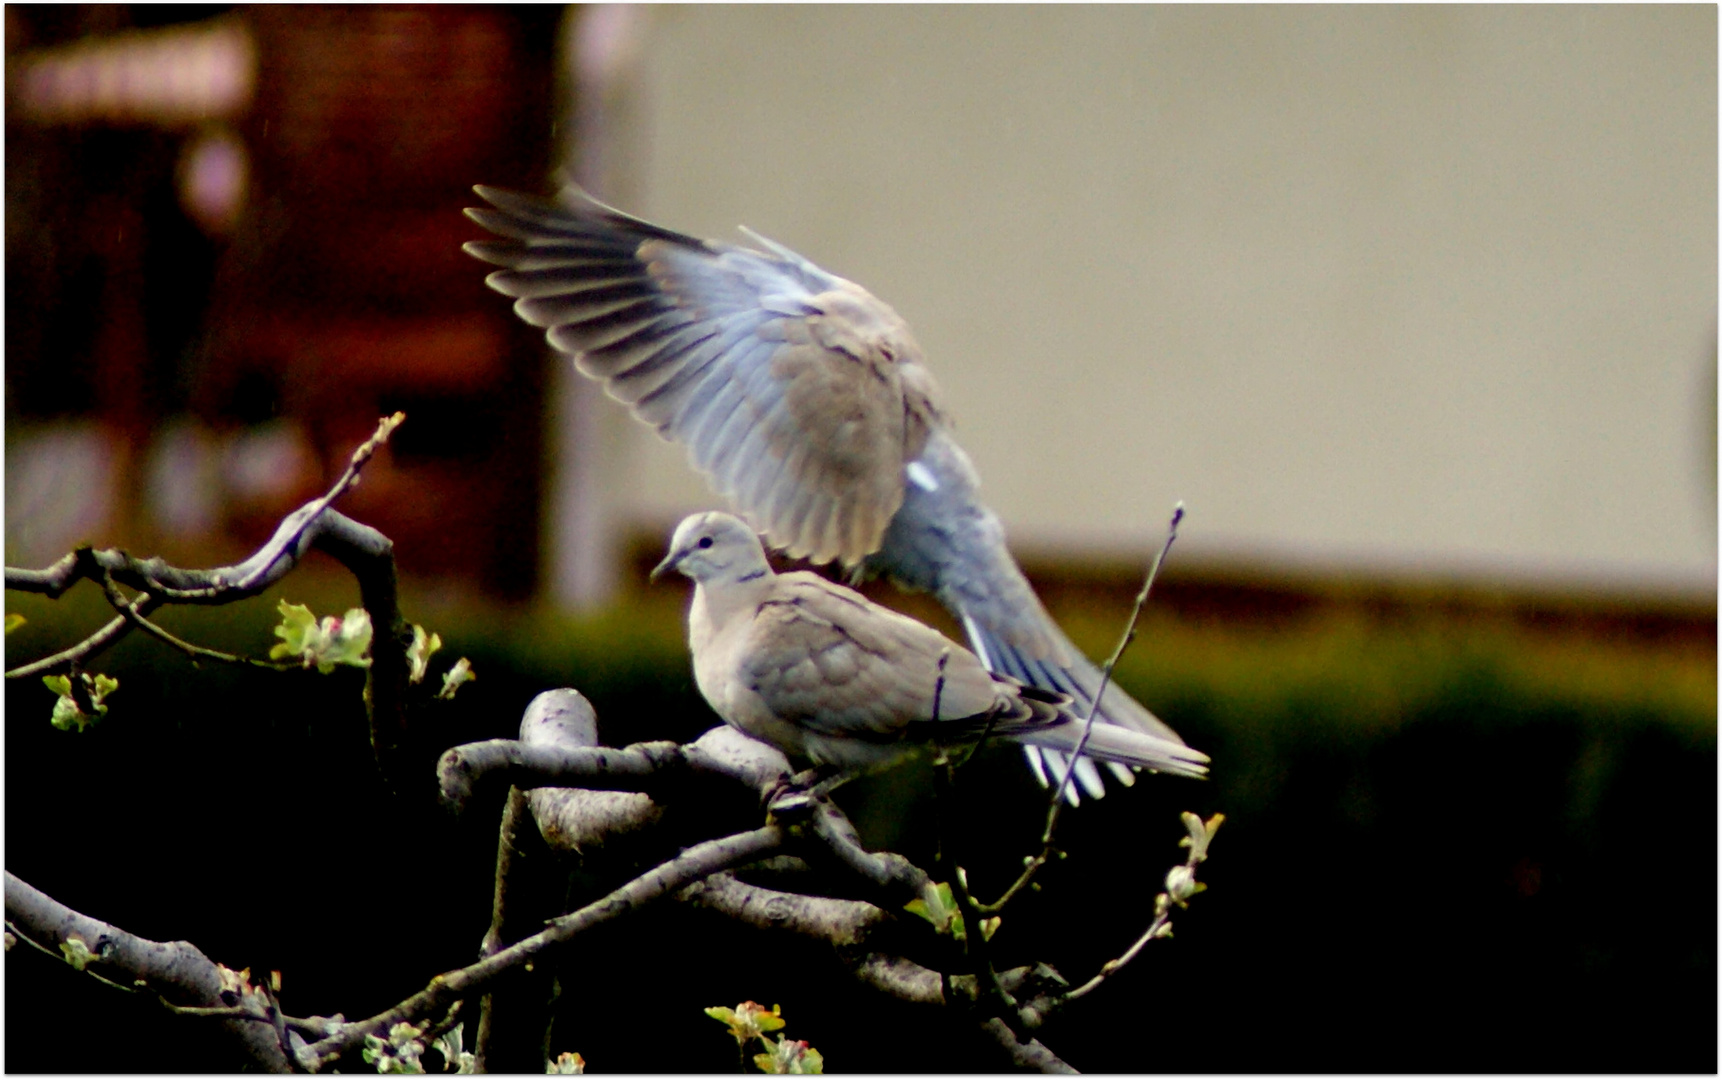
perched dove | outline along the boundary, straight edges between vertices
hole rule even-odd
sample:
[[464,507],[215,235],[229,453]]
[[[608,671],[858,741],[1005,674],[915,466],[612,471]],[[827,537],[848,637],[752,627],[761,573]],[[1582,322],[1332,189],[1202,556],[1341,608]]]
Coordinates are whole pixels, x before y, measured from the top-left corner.
[[[847,771],[884,767],[927,744],[971,742],[984,734],[1067,754],[1074,751],[1086,725],[1070,710],[1071,698],[989,671],[977,656],[926,625],[871,602],[855,591],[806,571],[774,573],[755,530],[731,514],[710,511],[688,517],[676,528],[669,553],[652,576],[675,568],[696,582],[687,624],[697,684],[710,705],[730,725],[793,756]],[[1095,724],[1083,753],[1105,761],[1198,777],[1204,775],[1206,756],[1185,746],[1118,726]]]
[[[900,316],[861,287],[824,271],[788,249],[749,232],[765,252],[691,238],[626,215],[569,186],[557,202],[480,186],[474,190],[494,207],[466,213],[502,239],[467,243],[466,252],[503,268],[486,278],[492,288],[516,299],[515,310],[640,418],[687,448],[693,464],[781,550],[820,563],[836,560],[860,576],[885,573],[904,587],[930,591],[959,618],[982,664],[1031,686],[1070,696],[1085,713],[1101,675],[1053,623],[1007,549],[999,519],[978,499],[976,471],[955,440],[918,346]],[[1096,720],[1181,746],[1176,733],[1119,689],[1106,690]],[[1028,762],[1043,783],[1063,775],[1065,759],[1055,747],[1027,745]],[[1083,791],[1098,798],[1105,789],[1093,762],[1081,759],[1074,774]],[[1130,769],[1111,763],[1118,780],[1131,783]],[[1207,760],[1188,750],[1184,760]]]

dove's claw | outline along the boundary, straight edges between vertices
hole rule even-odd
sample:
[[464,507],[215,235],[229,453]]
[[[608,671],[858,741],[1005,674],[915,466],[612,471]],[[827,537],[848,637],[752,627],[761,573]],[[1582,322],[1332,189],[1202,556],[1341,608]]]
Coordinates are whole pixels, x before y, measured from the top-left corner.
[[847,777],[827,767],[815,767],[791,776],[780,776],[775,784],[765,790],[762,797],[762,804],[770,816],[780,819],[801,817],[811,812],[816,802]]

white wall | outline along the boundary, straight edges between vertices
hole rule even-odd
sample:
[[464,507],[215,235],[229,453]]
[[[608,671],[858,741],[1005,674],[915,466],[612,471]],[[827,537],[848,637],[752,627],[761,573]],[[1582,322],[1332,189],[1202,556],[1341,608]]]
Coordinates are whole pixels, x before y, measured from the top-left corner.
[[[1716,564],[1713,346],[1717,305],[1717,28],[1715,7],[813,7],[660,7],[649,12],[629,209],[688,232],[732,239],[743,222],[868,287],[911,321],[995,506],[1019,548],[1146,552],[1176,498],[1190,504],[1183,555],[1713,590]],[[661,524],[715,501],[675,449],[627,423],[615,468],[636,524]]]

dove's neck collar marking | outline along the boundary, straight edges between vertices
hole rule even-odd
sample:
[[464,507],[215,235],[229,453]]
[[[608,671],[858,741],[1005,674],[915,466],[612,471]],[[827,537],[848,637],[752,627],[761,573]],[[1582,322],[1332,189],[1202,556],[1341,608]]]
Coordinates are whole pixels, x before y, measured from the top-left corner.
[[715,628],[729,624],[732,618],[755,609],[771,592],[774,574],[767,565],[743,564],[714,569],[696,578],[696,604],[703,606],[706,617]]

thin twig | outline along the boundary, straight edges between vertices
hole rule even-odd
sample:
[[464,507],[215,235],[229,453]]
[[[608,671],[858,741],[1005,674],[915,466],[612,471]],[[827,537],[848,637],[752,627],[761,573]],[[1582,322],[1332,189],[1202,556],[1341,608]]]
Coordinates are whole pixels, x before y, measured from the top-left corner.
[[340,1032],[303,1049],[299,1062],[315,1072],[361,1046],[366,1034],[387,1031],[393,1024],[421,1017],[454,1000],[480,991],[502,976],[583,932],[667,895],[671,895],[713,873],[755,860],[781,846],[785,834],[779,826],[769,825],[759,829],[695,845],[593,903],[551,922],[545,929],[467,967],[435,976],[424,990],[368,1019],[344,1026]]
[[[81,642],[60,652],[5,672],[5,679],[26,678],[35,675],[65,670],[108,648],[131,631],[133,625],[123,616],[119,616]],[[152,597],[151,607],[157,603]]]
[[[406,418],[404,413],[398,411],[388,417],[382,418],[371,438],[354,450],[343,473],[321,498],[308,505],[308,512],[297,531],[279,542],[279,552],[284,552],[293,545],[308,526],[335,500],[358,483],[360,470]],[[232,587],[239,590],[248,590],[268,572],[273,562],[256,567],[250,575],[234,583]]]
[[[1158,894],[1155,901],[1155,917],[1146,931],[1120,956],[1103,964],[1095,976],[1078,987],[1059,995],[1057,1004],[1061,1005],[1082,998],[1099,986],[1104,980],[1133,961],[1150,942],[1158,937],[1169,936],[1172,907],[1187,908],[1189,898],[1205,887],[1195,883],[1194,875],[1198,866],[1206,860],[1208,844],[1225,815],[1216,815],[1204,824],[1195,814],[1185,813],[1182,818],[1190,835],[1184,842],[1192,850],[1181,867],[1189,873],[1183,877],[1190,887],[1184,891]],[[1168,874],[1168,889],[1173,887],[1172,875]]]
[[[42,571],[5,567],[5,587],[57,597],[79,580],[101,581],[105,576],[143,591],[138,597],[119,608],[121,614],[89,637],[64,651],[5,672],[8,679],[67,670],[109,647],[135,629],[151,630],[138,622],[164,603],[222,604],[238,600],[262,591],[296,565],[308,538],[321,536],[326,544],[336,547],[352,533],[366,529],[328,510],[331,502],[357,483],[359,471],[405,417],[400,412],[380,421],[375,435],[355,451],[346,470],[326,494],[285,517],[270,540],[247,560],[233,566],[202,570],[182,570],[155,558],[140,560],[118,549],[78,548]],[[163,639],[180,648],[197,649],[168,635]],[[378,622],[379,638],[389,628]]]
[[277,670],[287,670],[299,667],[297,663],[263,661],[202,647],[179,638],[141,614],[139,608],[151,598],[147,591],[128,601],[113,578],[112,573],[104,568],[101,583],[109,601],[119,614],[136,628],[184,652],[194,659],[209,659],[225,663]]
[[291,1071],[298,1071],[297,1061],[289,1038],[287,1026],[274,990],[269,985],[265,979],[260,988],[266,1004],[267,1018],[271,1024],[277,1040],[277,1044]]
[[[65,963],[67,958],[64,954],[51,950],[37,942],[8,919],[5,925],[16,938],[23,941],[57,961]],[[139,988],[135,986],[128,986],[105,977],[94,971],[84,968],[82,973],[98,981],[127,993],[137,993]]]
[[1077,762],[1089,739],[1101,699],[1109,684],[1114,668],[1136,635],[1139,619],[1163,561],[1176,538],[1177,530],[1185,511],[1183,502],[1179,501],[1175,506],[1164,543],[1153,559],[1141,589],[1137,595],[1123,635],[1102,669],[1100,681],[1089,704],[1083,733],[1074,751],[1069,755],[1063,777],[1051,797],[1054,810],[1062,803]]
[[1030,884],[1037,871],[1056,853],[1052,840],[1076,764],[1089,740],[1102,697],[1110,682],[1115,666],[1136,636],[1140,617],[1162,564],[1174,541],[1185,510],[1181,500],[1175,506],[1164,543],[1153,558],[1141,589],[1136,596],[1124,633],[1102,669],[1101,678],[1089,703],[1082,735],[1073,751],[1068,755],[1065,769],[1051,796],[1046,823],[1041,837],[1042,851],[1026,861],[1024,870],[996,902],[978,905],[981,911],[995,913]]

